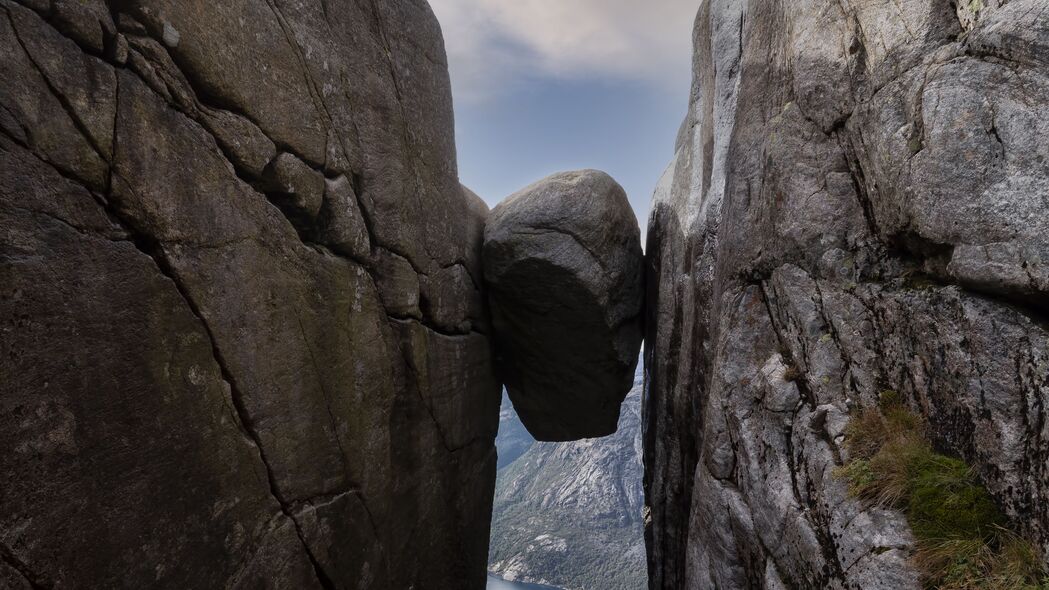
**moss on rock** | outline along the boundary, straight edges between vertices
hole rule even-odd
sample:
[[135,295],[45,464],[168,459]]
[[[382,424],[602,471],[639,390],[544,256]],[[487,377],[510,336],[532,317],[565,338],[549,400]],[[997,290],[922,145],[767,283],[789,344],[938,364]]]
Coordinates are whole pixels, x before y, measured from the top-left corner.
[[898,393],[886,390],[879,395],[879,408],[864,410],[853,417],[846,431],[846,446],[852,458],[835,472],[848,482],[850,495],[869,502],[903,511],[917,540],[914,562],[926,588],[945,590],[1049,590],[1049,580],[1036,545],[1007,529],[1008,521],[966,461],[936,452],[926,436],[923,419],[907,407]]

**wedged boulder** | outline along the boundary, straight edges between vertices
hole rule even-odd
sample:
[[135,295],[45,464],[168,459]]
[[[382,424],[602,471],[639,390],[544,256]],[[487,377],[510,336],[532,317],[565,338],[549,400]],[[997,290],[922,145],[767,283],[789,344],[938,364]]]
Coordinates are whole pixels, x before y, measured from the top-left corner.
[[497,355],[497,365],[514,406],[528,430],[539,441],[565,441],[604,436],[615,432],[621,403],[630,389],[642,339],[643,261],[638,225],[624,190],[608,175],[595,169],[554,174],[519,191],[495,207],[486,224],[483,251],[484,276],[488,289]]

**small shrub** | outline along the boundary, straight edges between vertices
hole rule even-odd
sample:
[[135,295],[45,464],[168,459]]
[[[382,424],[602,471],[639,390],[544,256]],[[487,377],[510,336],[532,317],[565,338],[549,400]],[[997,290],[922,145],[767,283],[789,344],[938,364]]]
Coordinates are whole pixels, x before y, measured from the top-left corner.
[[956,539],[920,542],[914,558],[926,587],[944,590],[1049,590],[1049,578],[1045,574],[1035,546],[1030,542],[1005,529],[999,529],[988,539]]
[[879,408],[862,411],[852,418],[846,430],[846,444],[851,459],[835,472],[848,482],[850,495],[874,504],[899,509],[905,513],[917,541],[914,563],[926,588],[944,590],[1049,590],[1049,580],[1035,545],[1005,528],[1007,521],[985,488],[979,483],[972,470],[964,461],[935,452],[926,436],[923,419],[907,408],[899,393],[884,390],[879,396]]

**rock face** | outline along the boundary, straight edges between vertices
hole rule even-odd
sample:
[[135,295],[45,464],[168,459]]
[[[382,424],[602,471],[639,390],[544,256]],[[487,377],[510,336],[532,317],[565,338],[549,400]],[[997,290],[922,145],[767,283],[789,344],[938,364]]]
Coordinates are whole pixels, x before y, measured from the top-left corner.
[[[638,371],[634,386],[623,402],[617,432],[611,436],[568,443],[537,442],[498,473],[488,568],[503,578],[576,590],[639,590],[647,586],[643,525],[641,422],[642,375]],[[511,452],[517,448],[513,439],[504,439],[503,432],[515,432],[512,411],[504,405],[504,410],[511,414],[506,422],[501,422],[497,443],[501,463],[505,449]]]
[[482,588],[496,460],[494,445],[500,389],[493,375],[481,285],[480,251],[485,210],[457,181],[449,85],[439,27],[425,2],[232,2],[0,0],[0,383],[0,588]]
[[536,440],[565,441],[607,435],[615,431],[621,402],[630,388],[642,337],[643,266],[637,222],[623,189],[605,173],[591,170],[554,174],[508,197],[491,212],[484,231],[483,266],[493,322],[499,371],[520,418]]
[[853,409],[875,406],[878,391],[895,390],[926,418],[936,447],[967,460],[1019,532],[1049,550],[1049,207],[1049,12],[1039,0],[976,3],[917,0],[904,2],[708,0],[696,20],[693,95],[674,158],[656,194],[648,235],[646,493],[651,512],[648,533],[651,588],[918,588],[908,557],[914,544],[905,519],[897,512],[865,507],[848,497],[845,483],[832,473],[848,456],[841,435]]

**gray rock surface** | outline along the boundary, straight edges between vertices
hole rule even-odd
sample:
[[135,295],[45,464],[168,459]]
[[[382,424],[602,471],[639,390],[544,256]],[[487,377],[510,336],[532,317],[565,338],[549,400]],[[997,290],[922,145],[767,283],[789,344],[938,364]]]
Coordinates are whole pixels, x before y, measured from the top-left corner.
[[812,2],[708,0],[696,20],[693,94],[674,158],[657,191],[648,233],[646,467],[651,588],[918,588],[918,580],[908,561],[914,542],[902,515],[855,503],[832,470],[847,459],[842,433],[853,409],[874,406],[879,391],[895,389],[927,420],[936,446],[969,461],[1017,530],[1049,551],[1049,290],[1045,265],[1049,257],[1049,11],[1041,0],[980,2],[819,0]]
[[483,264],[491,311],[499,371],[521,420],[537,440],[564,441],[608,435],[615,432],[621,402],[630,388],[642,337],[643,267],[638,224],[623,189],[606,173],[590,170],[554,174],[510,196],[493,209],[484,229]]
[[496,460],[494,445],[500,387],[493,373],[479,262],[485,210],[457,181],[449,85],[440,30],[426,2],[375,2],[0,0],[0,308],[0,588],[482,588]]

